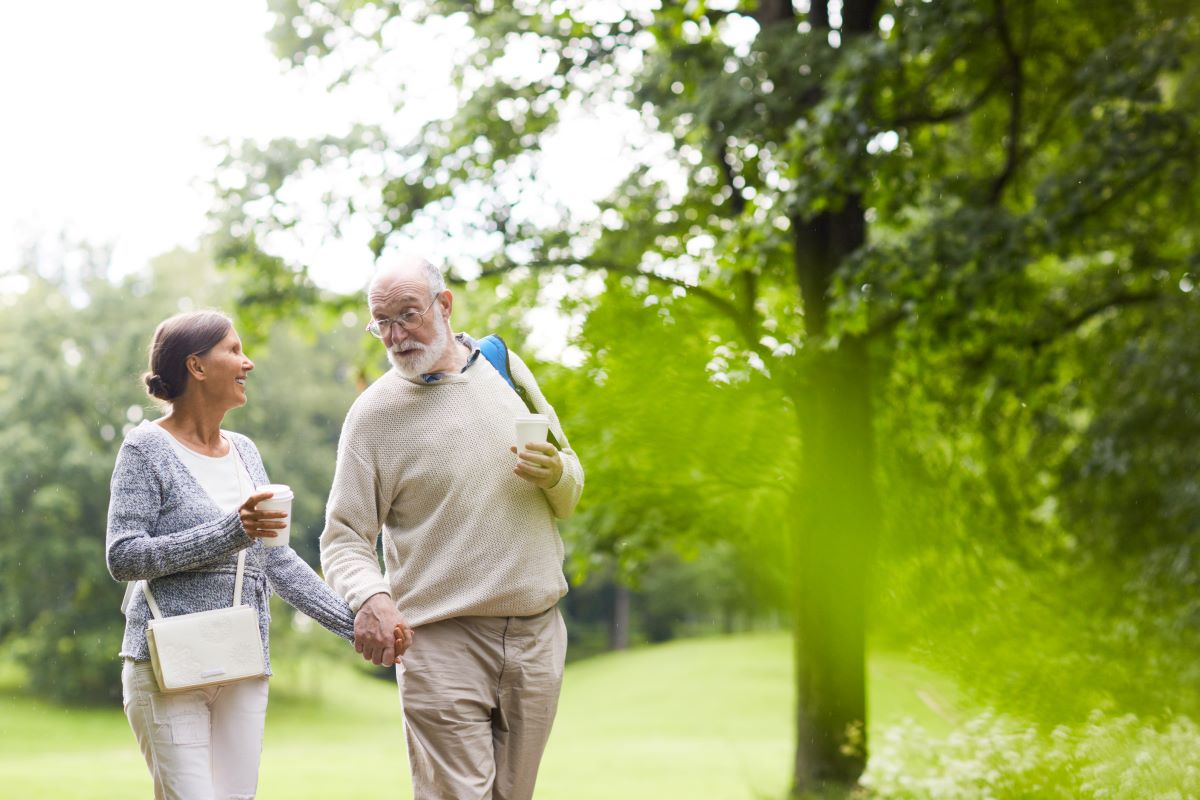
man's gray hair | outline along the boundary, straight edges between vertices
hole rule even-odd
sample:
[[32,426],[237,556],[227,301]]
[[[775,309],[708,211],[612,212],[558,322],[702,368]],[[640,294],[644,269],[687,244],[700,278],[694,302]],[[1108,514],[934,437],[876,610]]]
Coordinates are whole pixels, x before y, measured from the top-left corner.
[[420,255],[392,251],[384,254],[377,260],[375,274],[369,283],[367,289],[368,294],[381,275],[412,266],[418,266],[424,275],[431,297],[436,296],[446,290],[445,280],[440,270],[427,259]]
[[431,293],[431,297],[446,291],[446,285],[442,272],[427,259],[421,258],[421,266]]

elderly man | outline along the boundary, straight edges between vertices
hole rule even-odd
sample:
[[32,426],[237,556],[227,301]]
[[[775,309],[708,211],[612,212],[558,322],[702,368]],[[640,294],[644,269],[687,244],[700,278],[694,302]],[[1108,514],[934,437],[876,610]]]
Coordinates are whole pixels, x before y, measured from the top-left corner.
[[[583,470],[528,367],[511,353],[511,377],[526,390],[538,412],[546,414],[561,450],[546,442],[515,448],[514,418],[529,412],[518,395],[466,334],[451,333],[453,298],[437,269],[420,257],[400,257],[381,267],[368,289],[369,331],[382,340],[393,369],[370,386],[353,404],[343,426],[320,557],[327,580],[355,610],[355,643],[365,658],[379,665],[393,662],[397,637],[409,645],[397,670],[415,798],[511,800],[532,797],[538,767],[556,711],[565,659],[566,630],[556,604],[568,589],[562,572],[563,548],[554,520],[571,514],[583,489]],[[380,574],[375,543],[382,528],[386,575]]]

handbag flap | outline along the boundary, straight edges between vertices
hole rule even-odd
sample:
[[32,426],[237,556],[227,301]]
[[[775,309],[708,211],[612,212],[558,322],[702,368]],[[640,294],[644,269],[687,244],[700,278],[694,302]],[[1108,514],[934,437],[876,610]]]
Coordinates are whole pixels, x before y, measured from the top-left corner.
[[257,613],[251,606],[239,605],[233,607],[149,620],[147,632],[151,650],[161,674],[161,687],[164,691],[197,685],[221,683],[264,674],[265,666]]

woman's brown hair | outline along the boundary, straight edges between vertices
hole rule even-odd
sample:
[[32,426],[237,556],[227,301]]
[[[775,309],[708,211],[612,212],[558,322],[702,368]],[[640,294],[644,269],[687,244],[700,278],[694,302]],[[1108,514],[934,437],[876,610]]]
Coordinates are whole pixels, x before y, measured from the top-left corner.
[[149,371],[142,376],[149,396],[165,402],[170,402],[182,395],[188,381],[187,358],[192,355],[204,355],[223,339],[233,327],[232,320],[222,312],[206,310],[179,314],[166,319],[157,326],[149,351]]

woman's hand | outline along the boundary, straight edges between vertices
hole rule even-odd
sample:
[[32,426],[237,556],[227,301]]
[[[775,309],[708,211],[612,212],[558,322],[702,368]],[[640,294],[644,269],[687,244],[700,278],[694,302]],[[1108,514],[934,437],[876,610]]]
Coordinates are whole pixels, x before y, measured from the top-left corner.
[[411,645],[413,641],[414,630],[405,623],[402,623],[395,626],[395,663],[401,663],[403,654]]
[[543,489],[550,489],[557,484],[563,474],[563,463],[558,450],[549,442],[530,442],[519,452],[515,446],[509,449],[518,455],[518,463],[512,472],[525,480]]
[[247,535],[253,538],[274,538],[278,535],[274,531],[281,530],[286,527],[287,512],[282,510],[257,510],[257,504],[274,496],[272,492],[262,492],[251,495],[239,509],[239,514],[242,525]]

